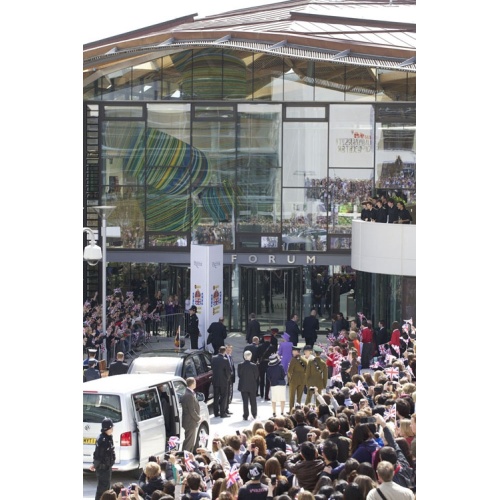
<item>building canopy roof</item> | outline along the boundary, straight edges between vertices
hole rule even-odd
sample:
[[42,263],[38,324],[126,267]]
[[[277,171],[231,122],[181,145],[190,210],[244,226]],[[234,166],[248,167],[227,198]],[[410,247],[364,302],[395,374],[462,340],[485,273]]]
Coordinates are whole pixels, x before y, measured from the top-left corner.
[[83,48],[84,85],[100,77],[127,67],[144,63],[165,55],[169,55],[191,48],[215,47],[264,53],[279,56],[350,65],[416,72],[416,0],[289,0],[282,2],[231,11],[199,19],[193,14],[86,44]]

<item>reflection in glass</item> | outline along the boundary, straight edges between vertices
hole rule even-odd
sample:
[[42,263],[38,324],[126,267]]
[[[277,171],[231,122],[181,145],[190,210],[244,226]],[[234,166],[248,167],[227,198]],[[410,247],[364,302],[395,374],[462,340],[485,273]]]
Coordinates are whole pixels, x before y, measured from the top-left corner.
[[416,203],[416,132],[414,107],[402,105],[379,110],[377,116],[376,132],[377,138],[376,161],[376,183],[377,193],[389,196],[402,198],[406,203]]

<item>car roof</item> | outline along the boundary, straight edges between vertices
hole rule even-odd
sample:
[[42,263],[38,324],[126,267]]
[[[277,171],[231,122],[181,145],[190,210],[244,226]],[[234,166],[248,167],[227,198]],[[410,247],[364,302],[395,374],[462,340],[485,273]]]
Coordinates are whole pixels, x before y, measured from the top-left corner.
[[164,348],[162,349],[157,349],[152,351],[148,351],[140,354],[140,356],[136,359],[140,358],[149,357],[157,357],[162,356],[176,358],[181,358],[185,357],[194,352],[198,352],[198,350],[193,350],[189,349],[181,350],[173,348]]
[[146,387],[156,386],[169,381],[184,381],[182,377],[172,375],[163,373],[150,373],[146,374],[123,374],[104,377],[83,383],[83,392],[89,392],[104,391],[121,393],[139,390]]
[[180,373],[180,368],[182,365],[182,358],[177,357],[159,356],[139,356],[130,363],[129,374],[136,373],[170,373],[175,374],[178,368]]

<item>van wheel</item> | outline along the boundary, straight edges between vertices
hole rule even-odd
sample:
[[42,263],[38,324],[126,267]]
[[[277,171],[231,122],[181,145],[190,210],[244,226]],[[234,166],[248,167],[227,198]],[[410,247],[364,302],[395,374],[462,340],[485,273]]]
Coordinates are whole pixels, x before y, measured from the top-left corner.
[[206,423],[202,423],[199,428],[198,431],[195,444],[195,449],[200,447],[204,447],[206,448],[208,443],[206,442],[203,443],[199,442],[203,439],[200,439],[203,434],[205,435],[205,439],[209,440],[208,439],[208,435],[209,433],[208,428]]

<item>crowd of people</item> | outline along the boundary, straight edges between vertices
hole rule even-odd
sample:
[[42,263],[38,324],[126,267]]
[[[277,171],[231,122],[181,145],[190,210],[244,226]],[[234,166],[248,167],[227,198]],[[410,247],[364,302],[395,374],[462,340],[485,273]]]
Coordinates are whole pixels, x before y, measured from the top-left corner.
[[[416,498],[416,330],[411,319],[392,322],[389,329],[383,319],[375,326],[359,312],[357,318],[349,320],[336,313],[331,330],[322,343],[318,338],[306,339],[294,313],[280,336],[277,329],[262,333],[254,322],[249,330],[241,361],[233,359],[238,377],[238,389],[242,395],[244,421],[251,420],[250,425],[239,432],[204,437],[199,443],[186,446],[172,439],[171,448],[163,457],[151,457],[138,481],[127,485],[108,482],[110,487],[96,495],[96,500],[108,500],[124,496],[136,500],[196,500],[206,498],[225,500],[267,499],[282,500],[408,500]],[[230,376],[225,345],[219,345],[220,362],[214,364],[214,372],[220,369],[226,380]],[[273,417],[259,420],[257,399],[271,400]],[[103,423],[103,432],[109,434],[109,423]],[[297,345],[304,341],[308,342],[303,348]]]

